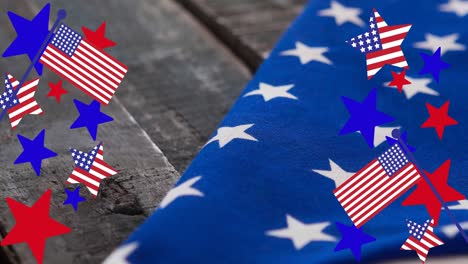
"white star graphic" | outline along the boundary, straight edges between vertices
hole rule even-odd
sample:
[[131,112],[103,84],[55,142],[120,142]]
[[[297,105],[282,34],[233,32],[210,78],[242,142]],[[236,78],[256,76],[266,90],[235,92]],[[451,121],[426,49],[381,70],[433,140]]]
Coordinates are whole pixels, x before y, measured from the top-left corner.
[[336,1],[332,1],[329,9],[320,10],[318,14],[320,16],[334,17],[337,25],[339,26],[347,22],[349,22],[361,27],[365,25],[364,21],[358,17],[363,11],[359,8],[347,7],[343,5]]
[[308,63],[312,61],[316,61],[331,65],[333,64],[328,58],[324,56],[324,52],[328,52],[328,48],[326,47],[311,47],[306,45],[299,41],[295,43],[296,47],[295,49],[288,50],[281,52],[281,55],[286,56],[294,56],[298,57],[300,61],[303,65]]
[[201,176],[197,176],[184,182],[170,190],[160,204],[159,208],[164,208],[178,198],[182,197],[183,196],[194,196],[203,197],[204,195],[202,192],[192,187],[193,183],[194,184],[201,179]]
[[257,139],[250,135],[245,132],[248,129],[255,125],[253,124],[243,124],[245,125],[241,125],[233,127],[224,127],[218,128],[216,136],[215,136],[208,141],[205,145],[205,146],[215,141],[218,141],[220,149],[221,148],[222,148],[233,140],[236,139],[241,139],[253,141],[258,141]]
[[343,169],[332,160],[330,159],[329,158],[330,170],[312,170],[315,172],[334,181],[335,182],[335,186],[337,187],[343,183],[343,182],[354,174],[353,172],[348,172]]
[[[403,91],[405,95],[408,100],[412,98],[414,96],[419,93],[431,95],[435,96],[439,96],[438,92],[428,87],[428,85],[432,82],[432,78],[413,78],[408,76],[404,77],[409,81],[412,83],[408,85],[404,85]],[[390,82],[388,82],[384,84],[388,87],[389,83]],[[393,88],[395,87],[390,87]]]
[[107,257],[102,264],[131,264],[127,259],[129,255],[131,255],[138,247],[139,246],[137,242],[134,242],[121,246],[114,251],[113,250],[112,254]]
[[[456,237],[459,232],[458,228],[453,224],[449,225],[448,225],[441,228],[442,232],[449,238],[452,239]],[[461,222],[460,225],[463,230],[468,230],[468,221],[464,222]]]
[[275,86],[264,83],[260,83],[259,85],[259,89],[251,91],[244,95],[244,97],[246,97],[255,95],[259,95],[263,96],[264,101],[267,102],[275,98],[287,98],[297,100],[298,98],[290,93],[288,91],[294,87],[294,85],[289,85]]
[[426,40],[421,42],[414,43],[414,47],[422,49],[430,50],[434,52],[441,46],[441,55],[449,51],[463,51],[466,49],[465,45],[456,42],[460,35],[456,33],[444,36],[437,36],[429,33],[425,35]]
[[308,244],[313,241],[329,241],[331,242],[336,241],[336,238],[330,235],[324,233],[323,230],[330,225],[330,222],[324,222],[309,224],[305,224],[296,219],[290,215],[286,215],[287,223],[287,227],[282,229],[272,230],[266,232],[266,235],[275,237],[282,238],[290,239],[293,243],[296,250],[300,250]]
[[468,1],[462,0],[449,0],[449,2],[445,4],[439,5],[439,10],[443,12],[447,12],[454,13],[458,16],[461,17],[463,17],[468,14]]

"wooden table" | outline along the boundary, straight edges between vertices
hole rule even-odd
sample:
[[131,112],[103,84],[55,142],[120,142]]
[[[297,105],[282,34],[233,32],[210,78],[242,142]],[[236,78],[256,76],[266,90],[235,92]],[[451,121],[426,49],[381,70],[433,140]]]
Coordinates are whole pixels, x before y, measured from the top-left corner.
[[[94,200],[84,187],[81,192],[87,199],[76,212],[69,206],[62,205],[66,197],[64,189],[73,187],[64,184],[74,167],[69,147],[88,150],[98,143],[92,141],[86,129],[68,129],[78,114],[72,102],[75,98],[88,103],[92,100],[68,83],[63,87],[70,92],[63,97],[60,105],[54,99],[45,97],[49,90],[47,82],[57,82],[59,78],[46,69],[35,97],[46,114],[42,116],[26,116],[14,132],[7,121],[0,122],[0,234],[3,238],[16,223],[4,199],[9,197],[31,206],[47,188],[52,190],[51,216],[74,230],[69,234],[48,239],[43,263],[99,263],[155,210],[159,202],[175,182],[216,127],[242,90],[261,59],[300,9],[300,4],[290,10],[287,1],[240,1],[238,5],[224,1],[117,0],[81,1],[52,0],[51,21],[60,7],[68,11],[67,25],[79,31],[82,25],[95,30],[103,21],[107,22],[107,36],[119,44],[107,51],[129,66],[129,72],[110,105],[100,110],[114,118],[114,122],[99,126],[98,141],[104,141],[105,160],[120,171],[117,175],[104,181],[98,198]],[[41,176],[37,177],[29,164],[12,165],[22,150],[17,133],[33,139],[42,129],[46,129],[46,146],[58,153],[58,157],[43,161]],[[6,12],[11,11],[30,19],[49,1],[16,0],[1,2],[0,29],[0,50],[4,51],[17,34],[8,20]],[[258,35],[246,31],[247,25],[238,25],[235,19],[246,20],[238,15],[249,9],[249,5],[264,15],[262,22],[267,22],[269,14],[285,17],[280,24],[256,28]],[[0,263],[36,263],[26,243],[0,248]],[[0,59],[0,68],[20,78],[29,64],[26,55]],[[218,24],[219,20],[228,22]]]
[[[73,169],[73,163],[68,147],[88,150],[95,145],[85,129],[68,130],[78,115],[71,101],[75,98],[88,103],[92,100],[67,83],[64,87],[69,91],[60,105],[46,95],[49,90],[46,82],[56,82],[59,78],[46,70],[36,96],[46,115],[26,117],[15,131],[11,131],[7,121],[0,122],[0,236],[4,237],[14,225],[14,219],[4,199],[10,197],[29,205],[35,202],[47,188],[52,190],[51,216],[72,228],[72,233],[49,239],[46,248],[44,263],[99,263],[156,209],[158,204],[209,137],[242,90],[255,70],[293,19],[299,14],[306,0],[125,0],[78,1],[74,0],[51,0],[53,20],[58,9],[63,7],[69,13],[65,23],[78,31],[82,25],[95,30],[103,21],[107,22],[107,36],[119,44],[107,51],[129,66],[129,72],[110,105],[101,109],[116,121],[100,126],[98,139],[105,142],[105,160],[119,170],[119,174],[104,181],[98,198],[94,199],[82,188],[88,201],[80,204],[78,212],[62,204],[66,197],[64,188],[73,188],[64,184]],[[22,149],[15,135],[20,134],[32,138],[42,130],[46,129],[46,146],[58,153],[58,157],[43,161],[41,176],[37,177],[29,164],[12,165]],[[1,12],[0,19],[0,49],[4,50],[16,36],[6,14],[7,9],[31,19],[48,1],[42,0],[0,1]],[[26,244],[0,248],[0,263],[36,263]],[[25,56],[0,59],[1,70],[10,72],[19,78],[26,69],[28,61]]]

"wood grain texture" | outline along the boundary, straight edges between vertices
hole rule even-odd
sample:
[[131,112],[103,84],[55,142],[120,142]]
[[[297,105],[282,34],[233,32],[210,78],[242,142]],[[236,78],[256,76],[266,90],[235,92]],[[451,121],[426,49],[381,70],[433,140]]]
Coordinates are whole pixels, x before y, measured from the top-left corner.
[[[99,263],[141,223],[152,212],[179,175],[154,142],[164,150],[169,158],[181,171],[187,165],[212,132],[241,90],[249,77],[248,71],[244,68],[206,31],[178,5],[169,0],[119,1],[102,0],[89,4],[83,1],[52,1],[51,16],[54,20],[57,9],[64,8],[68,11],[67,24],[79,32],[82,25],[92,29],[97,28],[103,20],[107,22],[107,35],[120,45],[107,51],[129,66],[129,72],[109,106],[101,109],[116,121],[99,126],[98,141],[104,141],[105,160],[119,171],[117,175],[103,181],[98,199],[93,199],[83,186],[81,192],[89,201],[81,204],[76,214],[70,206],[63,206],[65,181],[73,169],[73,162],[68,150],[70,146],[85,151],[97,144],[90,137],[86,129],[68,129],[78,115],[72,101],[74,97],[88,104],[92,100],[68,83],[63,87],[71,93],[64,96],[60,105],[51,98],[45,98],[48,91],[47,81],[55,82],[59,79],[46,69],[36,96],[46,115],[40,116],[26,116],[15,131],[11,131],[7,121],[0,122],[0,194],[0,234],[4,237],[14,225],[14,219],[4,199],[10,197],[31,206],[47,188],[52,190],[51,216],[72,228],[72,233],[47,240],[44,263]],[[22,149],[17,139],[16,133],[33,139],[42,129],[46,129],[46,146],[59,154],[56,158],[43,160],[41,177],[36,177],[29,164],[12,165]],[[16,34],[6,15],[7,9],[31,19],[47,1],[18,0],[1,2],[0,31],[0,49],[4,50]],[[0,257],[1,263],[36,263],[25,243],[1,248]],[[28,62],[25,55],[0,60],[0,69],[9,71],[18,78],[25,71]]]
[[282,34],[302,10],[308,0],[238,0],[234,1],[228,0],[176,0],[180,3],[208,26],[218,37],[222,41],[233,50],[233,52],[243,60],[253,72],[268,54]]
[[174,1],[127,1],[97,1],[88,6],[81,1],[51,1],[69,11],[68,23],[76,26],[85,25],[90,28],[97,28],[103,21],[107,21],[107,35],[119,45],[110,49],[111,53],[130,66],[124,89],[117,91],[117,97],[163,152],[178,171],[183,172],[200,148],[206,141],[240,93],[250,77],[248,70],[189,14]]

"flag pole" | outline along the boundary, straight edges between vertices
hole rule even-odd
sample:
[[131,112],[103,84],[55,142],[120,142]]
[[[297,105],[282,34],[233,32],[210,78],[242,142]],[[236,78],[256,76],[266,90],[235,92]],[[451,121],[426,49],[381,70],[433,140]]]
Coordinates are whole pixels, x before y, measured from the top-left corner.
[[[13,95],[14,96],[16,96],[24,83],[28,77],[34,66],[40,58],[40,57],[48,44],[50,39],[57,28],[60,22],[61,21],[66,18],[67,14],[65,10],[63,9],[59,9],[57,13],[57,18],[51,29],[46,37],[39,50],[31,62],[25,73],[21,79],[18,85],[18,89],[14,90]],[[6,110],[2,110],[0,114],[0,120],[1,122],[5,114]]]
[[430,180],[418,164],[416,159],[409,149],[404,140],[402,139],[400,130],[395,128],[392,132],[392,137],[397,139],[400,145],[403,149],[410,161],[414,164],[421,174],[426,182],[430,187],[432,191],[436,196],[439,201],[451,219],[452,222],[454,223],[464,239],[467,244],[468,242],[468,237],[459,223],[456,219],[452,212],[447,205],[443,200],[441,196],[437,191],[437,190]]

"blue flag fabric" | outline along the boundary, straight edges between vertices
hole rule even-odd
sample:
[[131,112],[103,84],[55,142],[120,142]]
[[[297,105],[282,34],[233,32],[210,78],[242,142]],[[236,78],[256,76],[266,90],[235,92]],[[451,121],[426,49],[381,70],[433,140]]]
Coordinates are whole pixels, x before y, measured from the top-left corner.
[[[355,263],[352,250],[335,250],[342,237],[342,231],[353,224],[332,191],[341,183],[389,148],[384,136],[390,136],[393,128],[399,127],[406,132],[408,143],[417,150],[413,153],[424,170],[433,172],[448,159],[452,159],[448,184],[463,194],[468,196],[468,183],[465,171],[468,167],[468,138],[465,133],[468,129],[468,84],[466,80],[468,66],[467,1],[374,1],[312,1],[303,13],[283,36],[211,138],[156,211],[109,259],[119,257],[133,263]],[[362,264],[404,258],[418,262],[416,252],[399,250],[409,236],[406,218],[422,224],[430,217],[424,206],[402,206],[402,202],[413,188],[372,219],[361,228],[364,243],[360,249]],[[385,66],[371,80],[367,79],[365,55],[344,42],[369,30],[369,21],[374,6],[388,25],[413,24],[401,47],[408,63],[407,78],[413,83],[403,87],[403,94],[386,84],[392,80],[391,70],[403,71],[395,66]],[[371,148],[360,132],[338,135],[351,116],[341,96],[361,103],[371,94],[376,87],[376,109],[395,119],[376,126],[372,141],[375,148]],[[443,209],[434,233],[446,244],[431,249],[428,257],[468,254],[467,246]],[[459,125],[446,127],[441,140],[434,129],[420,127],[429,116],[425,103],[439,107],[450,99],[449,114]],[[433,54],[438,46],[442,47],[441,59],[452,66],[441,72],[439,84],[429,75],[418,75],[425,63],[419,53]],[[468,204],[463,202],[449,203],[455,216],[464,228],[468,229]]]

